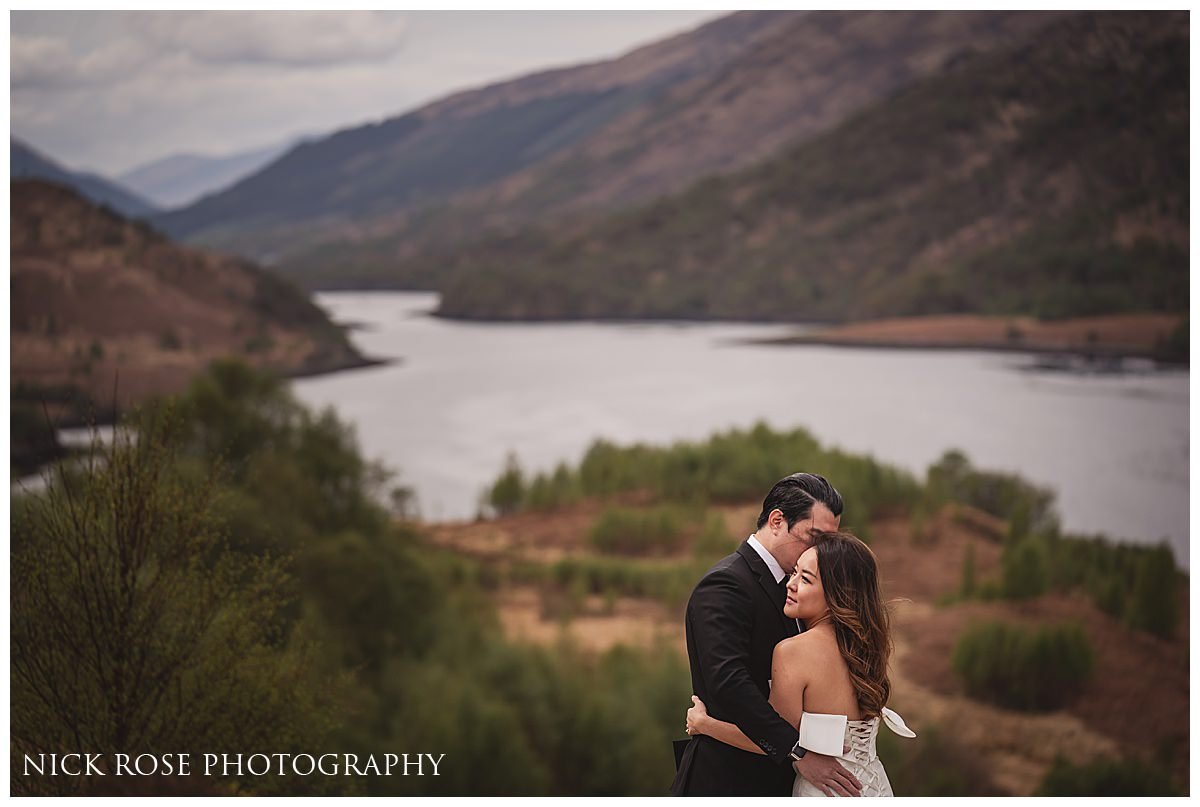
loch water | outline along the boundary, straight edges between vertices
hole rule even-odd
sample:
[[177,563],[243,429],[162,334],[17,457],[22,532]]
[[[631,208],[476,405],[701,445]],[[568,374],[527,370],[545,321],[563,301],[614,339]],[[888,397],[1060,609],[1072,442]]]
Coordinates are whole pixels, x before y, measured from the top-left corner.
[[1189,560],[1189,372],[1181,369],[1114,373],[1036,370],[1029,355],[980,351],[931,351],[748,344],[752,340],[796,332],[793,326],[719,323],[486,323],[450,321],[433,316],[437,295],[411,292],[327,292],[314,298],[337,322],[353,324],[352,339],[365,355],[395,360],[385,365],[295,380],[297,397],[314,407],[333,406],[342,418],[354,424],[364,453],[399,472],[396,482],[413,488],[421,517],[434,521],[474,517],[484,489],[500,474],[511,451],[526,472],[550,470],[561,460],[576,464],[595,438],[664,445],[679,439],[703,440],[717,431],[764,421],[774,429],[808,428],[824,445],[857,452],[920,474],[950,448],[962,449],[977,468],[1015,472],[1055,491],[1063,528],[1139,542],[1168,541],[1185,569]]

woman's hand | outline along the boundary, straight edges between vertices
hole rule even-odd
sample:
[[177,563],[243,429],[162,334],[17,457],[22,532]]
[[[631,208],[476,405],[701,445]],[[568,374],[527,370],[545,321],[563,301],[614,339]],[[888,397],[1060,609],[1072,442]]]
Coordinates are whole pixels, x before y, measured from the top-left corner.
[[691,698],[693,705],[687,712],[686,717],[686,734],[693,735],[706,734],[705,725],[708,718],[708,714],[705,705],[697,696],[693,695]]

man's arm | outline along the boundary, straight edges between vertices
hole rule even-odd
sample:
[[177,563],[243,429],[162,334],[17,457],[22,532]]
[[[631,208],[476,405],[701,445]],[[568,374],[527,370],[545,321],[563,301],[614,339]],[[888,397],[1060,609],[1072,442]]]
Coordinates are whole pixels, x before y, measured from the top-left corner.
[[752,680],[748,667],[753,619],[753,603],[750,594],[728,572],[716,571],[703,578],[690,599],[688,609],[693,625],[693,640],[698,656],[698,665],[710,699],[710,704],[739,727],[766,755],[779,764],[791,764],[789,752],[796,741],[798,730],[778,715]]

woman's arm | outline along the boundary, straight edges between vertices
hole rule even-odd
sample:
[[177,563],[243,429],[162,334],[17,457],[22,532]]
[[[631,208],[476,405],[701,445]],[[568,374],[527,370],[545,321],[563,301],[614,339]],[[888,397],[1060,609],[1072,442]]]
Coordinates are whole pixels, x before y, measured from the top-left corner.
[[749,752],[765,756],[765,752],[756,744],[751,741],[735,724],[715,719],[709,716],[703,703],[697,696],[693,695],[692,700],[694,705],[687,711],[687,728],[690,735],[705,734],[725,744],[733,746]]
[[804,696],[808,681],[804,663],[804,653],[795,640],[786,640],[775,646],[772,659],[772,679],[769,703],[782,718],[798,730],[804,710]]
[[[776,712],[790,724],[798,728],[803,712],[803,699],[805,683],[799,671],[792,652],[781,643],[774,651],[772,662],[772,682],[769,702]],[[693,707],[687,711],[687,724],[690,734],[704,734],[724,743],[753,753],[764,754],[760,747],[749,739],[736,724],[718,720],[709,716],[703,702],[693,694]]]

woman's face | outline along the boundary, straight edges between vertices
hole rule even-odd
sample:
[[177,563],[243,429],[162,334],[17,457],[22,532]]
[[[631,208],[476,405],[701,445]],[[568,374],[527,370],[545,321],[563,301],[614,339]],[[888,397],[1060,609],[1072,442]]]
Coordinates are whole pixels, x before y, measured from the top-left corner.
[[790,618],[799,618],[810,622],[823,615],[828,609],[818,569],[817,548],[811,547],[800,555],[793,574],[787,583],[787,597],[784,608],[784,614]]

